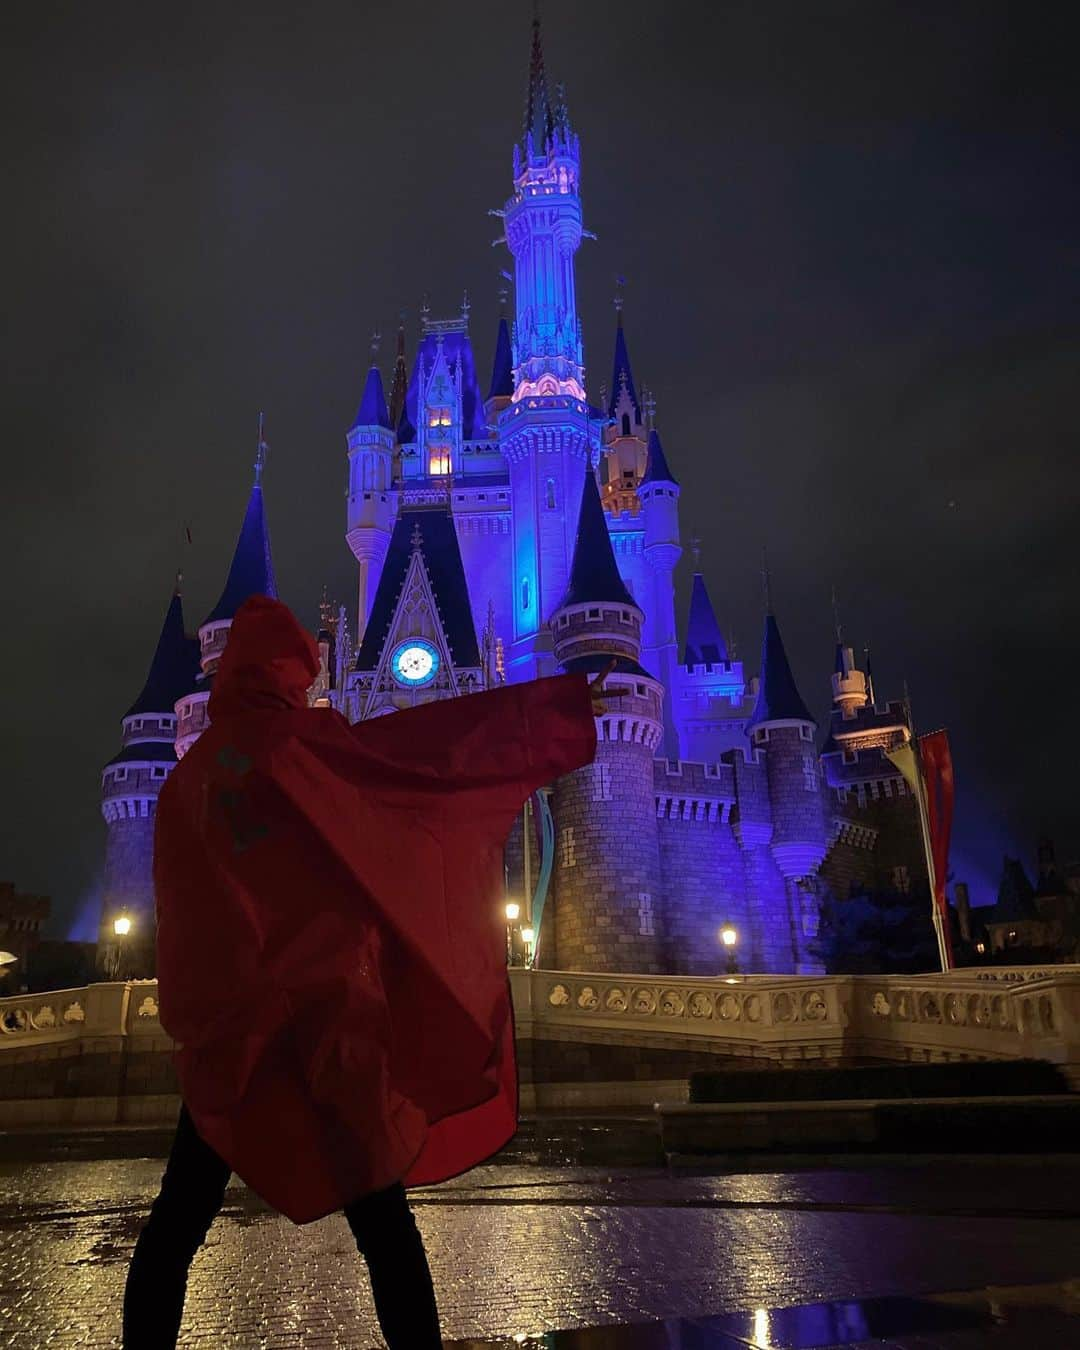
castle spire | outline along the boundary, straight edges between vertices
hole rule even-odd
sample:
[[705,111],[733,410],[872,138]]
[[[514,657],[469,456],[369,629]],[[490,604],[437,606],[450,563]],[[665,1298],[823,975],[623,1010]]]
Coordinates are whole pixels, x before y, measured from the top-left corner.
[[775,616],[772,612],[770,595],[763,637],[759,691],[753,714],[748,725],[748,731],[764,724],[779,722],[800,722],[816,725],[798,691]]
[[198,643],[185,634],[182,601],[178,584],[170,600],[143,688],[135,701],[125,714],[125,718],[153,713],[171,716],[176,703],[190,688],[198,668]]
[[533,6],[532,37],[527,95],[523,130],[526,143],[531,135],[534,154],[542,154],[554,131],[554,118],[547,83],[538,3]]
[[648,441],[648,451],[645,472],[642,479],[642,483],[667,483],[678,486],[677,481],[669,468],[658,432],[655,427],[649,432]]
[[242,602],[253,595],[277,596],[261,481],[268,446],[263,438],[263,419],[260,413],[259,430],[259,444],[254,481],[224,589],[216,605],[203,623],[208,624],[232,619]]
[[693,580],[683,664],[689,668],[699,665],[716,665],[727,663],[729,659],[727,647],[710,600],[702,574],[699,570],[695,570]]
[[494,358],[488,400],[496,398],[511,398],[514,392],[513,363],[512,348],[509,329],[505,311],[506,305],[506,292],[505,287],[500,293],[500,309]]
[[376,363],[377,339],[373,342],[372,363],[369,369],[361,399],[353,426],[373,427],[377,426],[389,430],[393,429],[391,416],[388,410],[380,370]]
[[404,310],[399,315],[396,356],[389,403],[389,426],[396,433],[398,429],[405,406],[408,381],[408,375],[405,356],[405,339]]
[[559,608],[603,600],[624,605],[635,605],[618,571],[593,468],[586,460],[585,477],[568,588]]
[[[610,418],[615,418],[620,401],[624,394],[629,398],[633,413],[633,424],[641,426],[643,418],[635,384],[623,324],[623,302],[620,288],[614,302],[617,314],[617,324],[614,350],[613,371],[607,412]],[[619,286],[622,287],[622,278],[619,278]]]

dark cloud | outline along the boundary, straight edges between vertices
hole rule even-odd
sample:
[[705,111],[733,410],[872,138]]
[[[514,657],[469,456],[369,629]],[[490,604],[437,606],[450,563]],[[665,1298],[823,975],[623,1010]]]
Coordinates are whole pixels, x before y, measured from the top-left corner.
[[[626,318],[637,375],[655,389],[668,455],[684,486],[684,533],[700,532],[710,587],[746,658],[755,661],[760,625],[759,548],[768,542],[780,616],[805,697],[824,709],[831,650],[830,586],[837,584],[850,636],[873,641],[880,689],[896,694],[907,677],[922,722],[951,726],[962,798],[957,862],[984,885],[1006,846],[1029,854],[1040,829],[1056,831],[1063,853],[1080,850],[1072,780],[1078,756],[1072,651],[1080,617],[1075,581],[1077,305],[1076,93],[1063,5],[993,3],[552,3],[545,5],[549,71],[564,82],[583,145],[587,223],[600,237],[579,253],[581,302],[594,389],[610,362],[612,278],[627,275]],[[492,248],[523,97],[528,8],[494,4],[151,7],[121,4],[23,6],[6,85],[15,113],[5,120],[6,317],[2,607],[7,645],[0,702],[7,825],[0,874],[53,894],[65,922],[88,902],[101,854],[97,771],[117,746],[118,718],[140,685],[176,567],[184,565],[189,618],[196,623],[216,599],[245,502],[259,407],[268,412],[268,506],[283,595],[311,619],[324,581],[344,599],[354,586],[342,532],[343,432],[359,392],[370,330],[430,291],[434,310],[452,312],[468,286],[482,358],[503,256]]]

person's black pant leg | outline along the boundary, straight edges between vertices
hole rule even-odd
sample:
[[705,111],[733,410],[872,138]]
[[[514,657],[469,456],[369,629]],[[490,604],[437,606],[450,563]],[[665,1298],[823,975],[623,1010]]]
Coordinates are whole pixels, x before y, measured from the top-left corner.
[[350,1203],[344,1211],[360,1252],[367,1263],[377,1316],[389,1350],[440,1350],[442,1345],[436,1301],[427,1256],[403,1187],[400,1183]]
[[126,1286],[123,1313],[123,1350],[169,1350],[175,1346],[182,1317],[189,1266],[221,1207],[231,1173],[227,1164],[201,1139],[185,1105],[181,1110],[175,1136],[159,1194],[134,1249]]

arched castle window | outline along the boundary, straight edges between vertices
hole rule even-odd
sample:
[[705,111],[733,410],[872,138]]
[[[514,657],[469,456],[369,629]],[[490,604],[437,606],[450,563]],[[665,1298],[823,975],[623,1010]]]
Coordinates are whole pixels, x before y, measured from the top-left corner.
[[629,437],[631,434],[631,427],[630,418],[628,413],[624,413],[622,416],[622,435]]
[[529,609],[530,595],[529,581],[528,578],[523,578],[521,587],[522,601],[522,609],[527,611]]
[[549,511],[556,509],[556,487],[554,478],[549,477],[546,481],[545,497],[546,507]]

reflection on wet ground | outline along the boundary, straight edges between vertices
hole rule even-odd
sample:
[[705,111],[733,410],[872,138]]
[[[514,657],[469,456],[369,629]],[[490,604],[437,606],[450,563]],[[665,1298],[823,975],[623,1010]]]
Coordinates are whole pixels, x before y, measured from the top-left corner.
[[[927,1161],[920,1167],[671,1177],[660,1169],[491,1166],[413,1196],[441,1303],[448,1344],[465,1347],[545,1347],[549,1350],[717,1350],[884,1346],[1061,1350],[1080,1345],[1076,1275],[1080,1273],[1080,1172],[1077,1160],[1043,1159],[1039,1168],[1017,1159]],[[164,1166],[158,1159],[0,1163],[0,1347],[115,1347],[126,1264]],[[181,1347],[374,1347],[380,1345],[365,1275],[346,1225],[337,1217],[297,1230],[235,1181],[192,1273]]]

